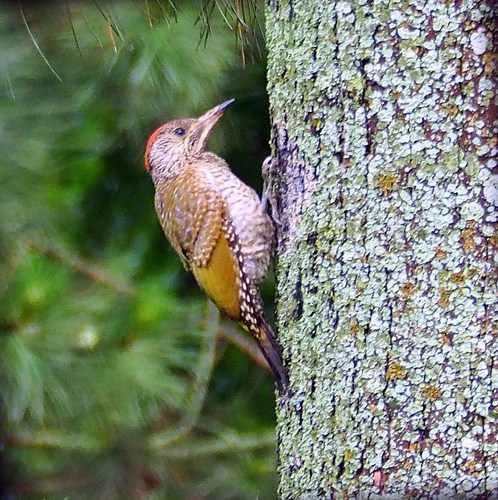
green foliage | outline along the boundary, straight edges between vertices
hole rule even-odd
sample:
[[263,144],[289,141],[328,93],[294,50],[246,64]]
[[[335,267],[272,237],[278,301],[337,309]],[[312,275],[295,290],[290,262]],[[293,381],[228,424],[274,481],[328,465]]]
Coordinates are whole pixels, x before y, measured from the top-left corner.
[[[222,326],[179,262],[162,235],[153,208],[153,188],[142,166],[144,142],[156,125],[178,116],[194,116],[224,99],[235,96],[239,102],[221,124],[212,146],[238,166],[246,180],[256,174],[265,151],[267,138],[263,68],[260,62],[242,66],[235,37],[217,10],[210,20],[210,37],[202,42],[203,28],[195,25],[198,14],[194,5],[183,3],[174,20],[166,17],[158,4],[120,3],[92,5],[73,3],[2,11],[0,18],[0,203],[0,392],[4,468],[15,498],[193,498],[272,498],[275,493],[272,382],[247,356],[215,339]],[[229,148],[223,141],[222,128],[240,133]]]

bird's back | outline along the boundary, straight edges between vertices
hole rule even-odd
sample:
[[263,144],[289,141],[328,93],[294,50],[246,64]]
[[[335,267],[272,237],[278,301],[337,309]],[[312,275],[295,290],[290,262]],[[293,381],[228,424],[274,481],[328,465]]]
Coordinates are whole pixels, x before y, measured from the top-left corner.
[[274,229],[272,221],[265,211],[260,199],[255,191],[244,183],[236,176],[232,172],[225,161],[212,153],[204,153],[200,159],[195,162],[194,166],[209,185],[218,191],[226,207],[226,216],[230,219],[239,240],[246,268],[245,272],[255,285],[259,285],[264,280],[268,273],[272,256],[274,240]]

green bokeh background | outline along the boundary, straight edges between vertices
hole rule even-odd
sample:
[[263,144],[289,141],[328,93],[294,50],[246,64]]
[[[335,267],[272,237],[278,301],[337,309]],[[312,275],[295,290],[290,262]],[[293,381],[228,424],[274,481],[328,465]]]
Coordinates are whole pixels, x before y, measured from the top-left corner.
[[[182,116],[196,116],[217,103],[233,97],[237,100],[218,126],[209,145],[227,159],[239,176],[260,190],[260,164],[269,151],[263,40],[257,29],[262,13],[246,15],[251,32],[236,20],[232,3],[218,4],[182,2],[174,10],[168,2],[124,1],[120,2],[25,4],[0,7],[0,332],[1,474],[3,491],[12,498],[99,498],[234,499],[275,498],[276,478],[272,377],[228,339],[231,326],[214,313],[164,238],[154,212],[152,183],[143,168],[144,143],[153,129],[165,121]],[[201,20],[210,9],[209,26]],[[271,285],[264,290],[271,302]]]

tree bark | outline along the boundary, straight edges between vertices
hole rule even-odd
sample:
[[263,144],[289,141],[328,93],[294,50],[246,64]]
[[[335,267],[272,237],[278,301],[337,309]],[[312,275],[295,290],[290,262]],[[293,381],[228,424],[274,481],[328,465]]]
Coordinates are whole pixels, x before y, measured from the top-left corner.
[[496,435],[498,413],[497,278],[497,189],[496,38],[492,4],[477,0],[445,1],[358,0],[354,1],[271,0],[267,6],[268,85],[273,125],[273,145],[277,162],[271,178],[278,222],[277,299],[278,330],[291,378],[291,396],[278,407],[280,498],[498,498],[498,441]]

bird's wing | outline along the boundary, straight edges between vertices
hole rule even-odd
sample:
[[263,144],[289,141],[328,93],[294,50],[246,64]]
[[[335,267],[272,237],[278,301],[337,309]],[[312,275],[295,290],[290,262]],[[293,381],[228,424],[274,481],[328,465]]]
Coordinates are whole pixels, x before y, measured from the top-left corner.
[[188,256],[185,252],[180,241],[185,237],[179,238],[178,235],[178,230],[180,227],[174,215],[176,211],[174,209],[174,197],[172,191],[162,187],[155,190],[155,208],[161,225],[168,239],[175,250],[180,257],[183,264],[186,270],[189,271],[190,267]]
[[166,235],[181,258],[186,268],[206,266],[219,238],[222,226],[223,210],[224,204],[218,194],[207,186],[199,182],[183,185],[180,178],[174,188],[160,187],[156,190],[156,210]]
[[217,244],[221,233],[224,208],[224,203],[216,192],[206,186],[199,185],[189,190],[181,190],[182,196],[177,196],[174,211],[174,218],[179,229],[177,233],[179,242],[183,252],[192,267],[206,267]]
[[221,196],[198,176],[197,182],[182,185],[179,178],[175,187],[171,190],[163,189],[156,190],[156,206],[164,231],[182,260],[187,270],[191,270],[200,286],[219,308],[235,321],[240,318],[239,299],[239,284],[237,263],[232,254],[232,250],[223,229],[227,211]]
[[181,247],[188,260],[191,269],[199,285],[216,304],[220,310],[224,311],[230,318],[238,320],[240,316],[239,299],[239,280],[238,263],[234,256],[225,231],[227,212],[226,206],[220,195],[208,185],[203,185],[200,177],[195,187],[186,192],[190,195],[183,198],[177,197],[175,217],[180,226],[188,229],[180,231],[179,242]]

